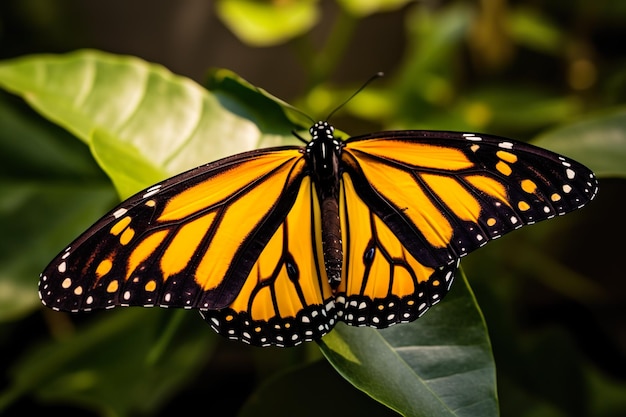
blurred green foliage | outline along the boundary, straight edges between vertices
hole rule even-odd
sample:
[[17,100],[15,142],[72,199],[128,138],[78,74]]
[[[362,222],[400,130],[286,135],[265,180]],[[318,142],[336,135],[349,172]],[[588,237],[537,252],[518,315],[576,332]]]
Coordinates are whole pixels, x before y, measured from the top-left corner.
[[[465,1],[418,2],[402,1],[215,1],[215,14],[232,33],[262,63],[271,51],[286,47],[296,64],[288,67],[273,61],[274,76],[286,81],[297,71],[303,85],[297,94],[283,98],[314,117],[324,117],[377,69],[388,74],[353,99],[332,121],[339,129],[355,134],[386,127],[481,131],[535,142],[586,163],[601,177],[600,196],[587,208],[562,218],[518,231],[462,260],[487,324],[497,372],[497,399],[489,375],[466,381],[452,378],[434,398],[446,398],[444,410],[429,412],[433,403],[411,384],[434,384],[421,371],[429,352],[418,344],[460,345],[467,332],[484,336],[482,317],[460,276],[449,298],[419,321],[381,333],[390,347],[371,349],[373,354],[395,355],[407,334],[413,338],[399,361],[389,359],[375,363],[359,349],[378,336],[367,329],[340,327],[320,344],[325,355],[353,384],[404,415],[493,415],[496,410],[462,407],[466,392],[486,383],[483,397],[507,416],[620,416],[626,414],[626,287],[619,259],[626,230],[622,217],[626,152],[626,59],[619,41],[625,34],[626,8],[620,0],[595,2]],[[0,86],[23,99],[4,93],[0,97],[0,340],[3,355],[0,406],[6,415],[56,411],[69,415],[168,415],[188,407],[219,415],[397,415],[350,386],[325,362],[316,343],[292,349],[256,349],[219,339],[193,312],[132,309],[71,317],[45,310],[35,295],[39,272],[59,250],[113,205],[118,197],[191,166],[248,149],[293,141],[292,127],[306,128],[307,118],[227,70],[214,70],[201,80],[209,91],[158,66],[133,58],[83,51],[0,63]],[[0,52],[5,59],[33,52],[55,52],[99,45],[80,36],[87,30],[74,17],[85,8],[75,1],[6,1],[0,7]],[[434,362],[454,377],[464,375],[453,363],[454,354],[440,351]],[[393,62],[376,60],[376,45],[401,51]],[[486,363],[485,373],[493,366],[489,355],[468,355],[467,364]],[[402,364],[410,364],[411,383],[399,383]],[[363,368],[347,371],[354,359],[365,360]],[[393,25],[380,27],[377,19],[392,18]],[[402,34],[401,45],[392,44],[396,31]],[[415,392],[415,399],[394,400]],[[374,385],[389,377],[382,390]],[[233,42],[225,37],[210,42]]]

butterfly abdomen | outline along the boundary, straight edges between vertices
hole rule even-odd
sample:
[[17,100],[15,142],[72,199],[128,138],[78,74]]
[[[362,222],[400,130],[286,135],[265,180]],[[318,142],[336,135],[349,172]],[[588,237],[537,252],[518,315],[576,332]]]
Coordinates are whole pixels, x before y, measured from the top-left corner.
[[320,205],[322,219],[321,230],[324,263],[330,285],[335,289],[341,282],[343,255],[341,236],[341,225],[339,217],[340,159],[342,144],[333,135],[333,127],[326,122],[318,122],[311,127],[310,131],[312,138],[306,149],[307,160]]
[[330,284],[334,289],[338,286],[341,280],[343,251],[342,249],[341,230],[340,224],[338,203],[336,199],[332,198],[327,198],[321,202],[322,216],[322,236],[323,254],[326,270]]

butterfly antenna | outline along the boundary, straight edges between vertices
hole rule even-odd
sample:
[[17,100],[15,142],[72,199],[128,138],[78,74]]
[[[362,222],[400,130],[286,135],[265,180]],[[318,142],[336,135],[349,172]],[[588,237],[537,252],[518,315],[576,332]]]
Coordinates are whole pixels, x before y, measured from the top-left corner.
[[349,97],[342,103],[329,113],[325,120],[328,121],[336,112],[342,108],[373,81],[384,76],[384,72],[378,72],[372,76],[360,87]]
[[285,102],[281,102],[282,105],[290,110],[291,110],[303,116],[313,123],[315,123],[315,120],[305,112],[290,104]]

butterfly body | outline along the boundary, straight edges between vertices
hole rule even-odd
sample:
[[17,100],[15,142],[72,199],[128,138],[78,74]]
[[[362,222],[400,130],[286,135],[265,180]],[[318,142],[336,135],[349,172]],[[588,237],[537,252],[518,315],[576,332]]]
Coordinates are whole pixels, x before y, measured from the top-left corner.
[[340,179],[340,163],[343,144],[334,137],[334,128],[326,122],[318,122],[311,127],[310,132],[312,138],[306,147],[306,156],[309,163],[310,174],[313,181],[320,204],[322,220],[321,225],[322,229],[321,236],[323,248],[323,255],[325,268],[331,287],[336,288],[341,281],[341,274],[343,255],[339,209]]
[[495,136],[453,132],[419,131],[381,132],[342,140],[336,139],[331,125],[321,121],[310,128],[311,139],[305,147],[286,146],[246,152],[198,167],[143,190],[112,210],[58,255],[42,273],[39,288],[42,302],[53,309],[73,312],[128,305],[197,308],[213,329],[224,336],[256,345],[292,346],[324,336],[339,320],[351,325],[381,328],[417,319],[448,292],[461,257],[512,230],[577,209],[596,196],[597,183],[591,171],[575,161],[534,146]]

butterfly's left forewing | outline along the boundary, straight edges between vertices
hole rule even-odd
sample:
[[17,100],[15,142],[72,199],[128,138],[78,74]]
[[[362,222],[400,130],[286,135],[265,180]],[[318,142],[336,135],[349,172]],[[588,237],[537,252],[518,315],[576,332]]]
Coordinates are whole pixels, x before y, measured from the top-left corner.
[[78,311],[129,305],[217,309],[227,306],[236,298],[261,252],[289,211],[295,200],[305,171],[305,164],[299,148],[289,147],[244,153],[206,165],[176,176],[136,194],[106,215],[56,257],[42,273],[40,284],[40,296],[45,305],[59,310]]

